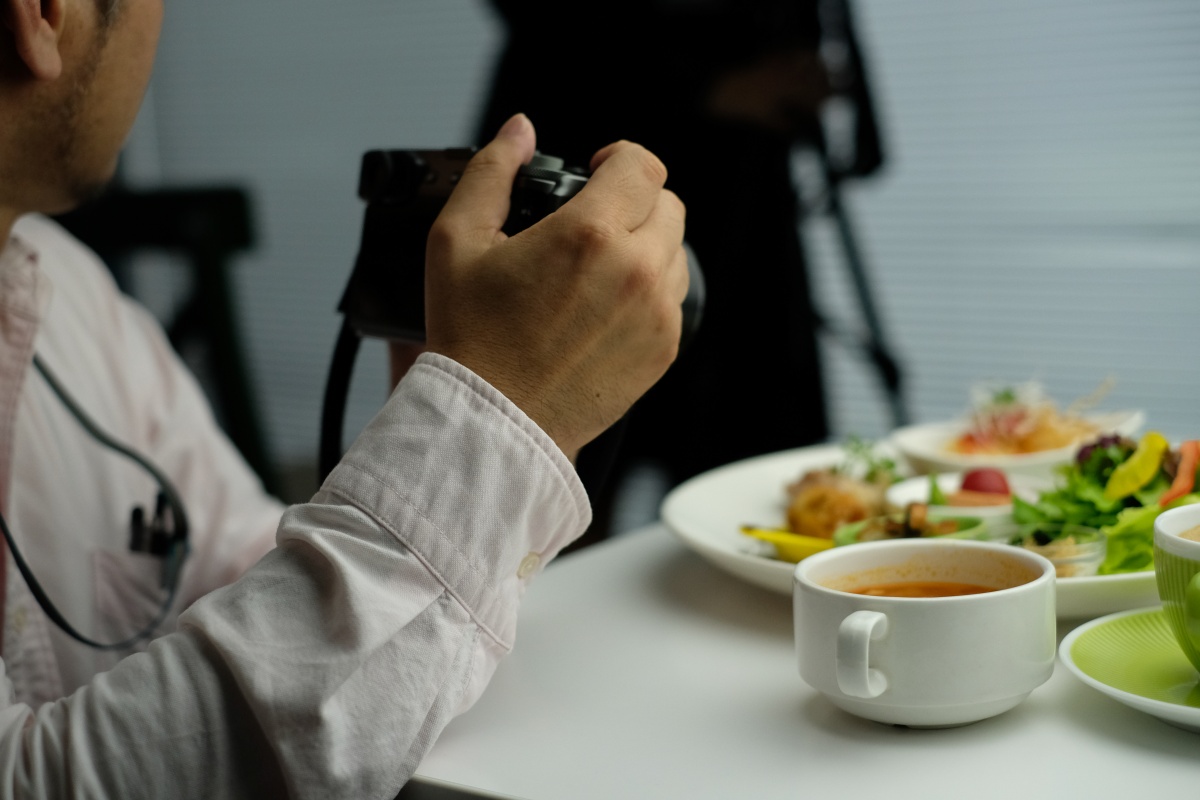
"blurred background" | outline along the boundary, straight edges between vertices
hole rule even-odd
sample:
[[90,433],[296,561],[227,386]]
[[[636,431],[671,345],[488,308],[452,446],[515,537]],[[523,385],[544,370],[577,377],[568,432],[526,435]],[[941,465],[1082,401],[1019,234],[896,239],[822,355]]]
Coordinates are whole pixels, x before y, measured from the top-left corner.
[[[1150,425],[1174,439],[1200,435],[1200,371],[1195,349],[1200,329],[1200,5],[1193,0],[1015,0],[1000,5],[938,0],[917,4],[859,0],[853,6],[887,154],[884,170],[845,189],[888,340],[904,369],[906,400],[915,422],[961,415],[976,380],[1040,381],[1063,406],[1114,377],[1106,408],[1145,408]],[[484,0],[364,0],[336,6],[314,0],[171,0],[152,88],[123,160],[122,177],[131,188],[228,185],[244,188],[251,202],[255,245],[229,262],[236,320],[266,452],[286,500],[303,500],[313,491],[322,394],[340,318],[335,310],[356,255],[364,208],[355,195],[359,158],[366,148],[441,148],[473,142],[505,29]],[[831,438],[884,436],[893,422],[871,364],[835,336],[821,337]],[[826,218],[801,220],[815,304],[836,327],[856,330],[862,323],[835,231]],[[182,259],[147,253],[128,264],[128,289],[167,321],[188,294],[192,273]],[[359,359],[345,426],[349,435],[361,428],[387,395],[384,346],[369,341]],[[569,53],[552,43],[547,46],[546,69]],[[811,164],[797,151],[794,171],[801,184]],[[765,373],[749,392],[772,392],[773,376]],[[197,355],[193,362],[202,376],[214,368]],[[587,103],[587,97],[562,97],[562,103]]]

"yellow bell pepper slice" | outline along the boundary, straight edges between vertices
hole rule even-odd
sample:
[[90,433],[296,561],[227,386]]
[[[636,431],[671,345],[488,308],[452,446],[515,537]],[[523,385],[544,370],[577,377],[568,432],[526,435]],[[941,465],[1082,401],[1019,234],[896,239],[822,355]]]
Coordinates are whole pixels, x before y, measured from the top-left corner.
[[740,528],[745,535],[771,543],[775,546],[778,558],[784,561],[795,563],[809,556],[833,546],[832,540],[823,538],[801,535],[785,530],[762,528],[747,525]]
[[1126,461],[1116,467],[1105,486],[1104,494],[1107,500],[1117,500],[1129,496],[1152,481],[1160,469],[1164,456],[1169,449],[1169,444],[1162,434],[1152,430],[1144,435],[1134,451]]

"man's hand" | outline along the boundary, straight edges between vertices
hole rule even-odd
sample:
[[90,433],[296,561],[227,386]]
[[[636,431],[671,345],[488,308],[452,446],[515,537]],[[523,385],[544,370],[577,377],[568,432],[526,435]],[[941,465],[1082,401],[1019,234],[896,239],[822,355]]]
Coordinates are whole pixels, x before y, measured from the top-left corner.
[[598,152],[592,160],[593,176],[581,191],[554,213],[512,238],[502,233],[516,172],[535,152],[535,135],[530,121],[521,114],[508,121],[494,140],[473,158],[430,233],[426,267],[427,349],[448,356],[477,373],[519,406],[573,459],[580,448],[620,418],[641,395],[662,376],[677,354],[681,325],[681,305],[689,284],[683,242],[685,209],[679,198],[664,188],[666,169],[658,159],[638,145],[621,141]]

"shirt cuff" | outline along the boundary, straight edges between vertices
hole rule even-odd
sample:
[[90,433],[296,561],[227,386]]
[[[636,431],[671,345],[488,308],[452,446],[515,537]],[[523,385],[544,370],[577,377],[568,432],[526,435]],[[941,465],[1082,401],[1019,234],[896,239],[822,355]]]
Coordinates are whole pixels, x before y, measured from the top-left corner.
[[546,433],[500,392],[464,366],[439,354],[422,354],[379,414],[365,429],[322,487],[364,511],[410,549],[498,643],[510,648],[515,628],[516,608],[526,583],[592,521],[586,493],[571,463]]

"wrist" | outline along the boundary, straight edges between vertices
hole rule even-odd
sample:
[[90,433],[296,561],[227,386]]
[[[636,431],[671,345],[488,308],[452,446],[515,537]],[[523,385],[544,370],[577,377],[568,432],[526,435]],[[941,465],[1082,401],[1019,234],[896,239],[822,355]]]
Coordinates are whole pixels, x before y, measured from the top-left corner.
[[544,400],[549,393],[544,385],[533,386],[529,381],[515,380],[511,377],[517,373],[516,365],[509,369],[497,368],[495,358],[473,357],[470,353],[458,352],[455,348],[442,346],[435,343],[427,346],[426,352],[434,353],[451,360],[474,374],[514,406],[546,435],[569,461],[574,465],[582,446],[587,443],[575,432],[578,427],[565,423],[562,413],[556,413],[551,405]]

